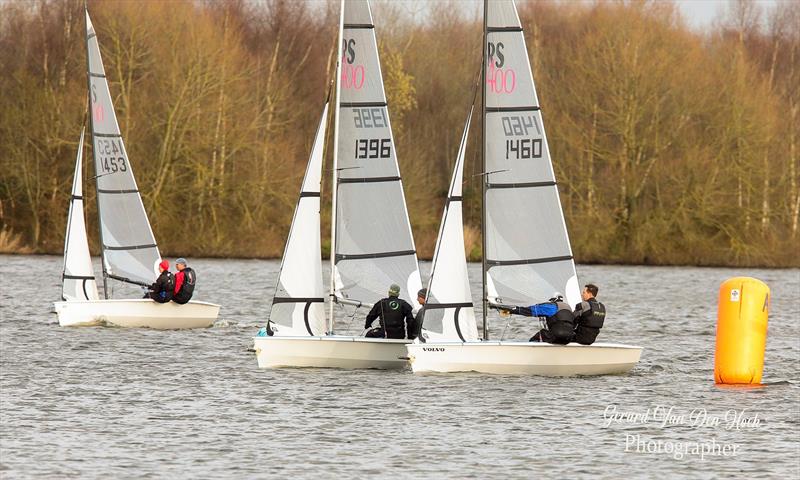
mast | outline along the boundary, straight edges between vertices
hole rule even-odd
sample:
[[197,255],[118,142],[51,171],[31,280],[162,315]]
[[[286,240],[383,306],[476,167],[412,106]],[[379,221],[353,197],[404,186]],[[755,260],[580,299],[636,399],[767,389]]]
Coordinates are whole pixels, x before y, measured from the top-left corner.
[[335,291],[335,258],[336,226],[338,178],[338,153],[339,131],[340,104],[341,84],[342,54],[343,31],[344,20],[344,0],[340,1],[340,18],[338,34],[338,41],[336,47],[337,54],[335,88],[333,153],[332,178],[331,229],[330,256],[330,297],[327,334],[333,334],[334,318],[334,304],[336,300]]
[[[88,24],[88,8],[85,3],[84,13],[86,50],[87,80],[87,100],[88,104],[89,120],[92,136],[92,156],[96,171],[97,160],[96,155],[96,150],[94,144],[94,126],[92,106],[92,92],[90,76],[89,49]],[[105,300],[109,298],[108,291],[106,262],[102,226],[102,222],[100,218],[100,208],[99,195],[95,194],[98,219],[102,271],[103,273],[103,291]],[[96,192],[99,187],[98,182],[98,177],[95,172],[94,178],[95,180]]]
[[482,135],[481,166],[481,181],[482,187],[481,210],[482,267],[482,332],[484,340],[488,340],[488,326],[487,321],[488,297],[486,277],[487,277],[486,250],[486,185],[487,181],[486,164],[486,79],[487,49],[487,18],[488,0],[484,0],[483,36],[482,45],[482,65],[481,69],[482,97],[481,131]]

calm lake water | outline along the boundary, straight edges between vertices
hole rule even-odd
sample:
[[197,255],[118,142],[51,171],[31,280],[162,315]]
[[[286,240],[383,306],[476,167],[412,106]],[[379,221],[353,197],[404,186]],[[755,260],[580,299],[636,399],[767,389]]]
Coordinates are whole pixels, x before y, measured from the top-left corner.
[[[471,374],[414,376],[410,371],[393,372],[308,369],[258,370],[250,339],[267,316],[279,262],[254,260],[193,260],[200,279],[195,298],[224,304],[216,327],[197,331],[156,331],[109,328],[60,328],[50,306],[60,295],[61,257],[0,255],[0,478],[290,478],[392,477],[397,478],[574,478],[651,478],[657,475],[699,478],[800,478],[800,323],[798,319],[799,270],[782,270],[579,266],[580,281],[600,284],[600,297],[610,311],[600,339],[644,346],[641,363],[629,375],[569,379]],[[712,381],[717,292],[721,281],[743,274],[764,280],[773,290],[763,388],[718,388]],[[506,329],[506,338],[527,339],[537,326],[516,318]],[[633,423],[610,422],[612,414],[640,414]],[[507,324],[497,319],[490,328],[496,339]],[[352,321],[353,331],[363,326],[363,310]],[[478,285],[480,265],[472,265],[472,272]],[[345,330],[350,320],[342,317],[339,330]],[[728,423],[735,413],[740,422]]]

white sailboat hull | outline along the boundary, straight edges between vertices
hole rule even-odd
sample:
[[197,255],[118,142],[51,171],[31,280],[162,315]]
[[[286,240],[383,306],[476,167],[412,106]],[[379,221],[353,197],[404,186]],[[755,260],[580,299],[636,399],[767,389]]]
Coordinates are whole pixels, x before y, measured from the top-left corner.
[[259,368],[305,367],[355,369],[402,369],[408,366],[406,347],[408,340],[380,339],[346,336],[306,337],[287,337],[274,336],[270,337],[254,337],[254,345]]
[[560,377],[567,376],[621,374],[629,372],[639,361],[642,347],[617,344],[597,343],[590,346],[571,344],[565,346],[534,342],[431,342],[406,345],[413,373],[438,372],[476,372],[496,374],[521,374]]
[[180,305],[173,302],[161,304],[148,299],[107,299],[92,301],[68,301],[54,302],[54,307],[59,319],[60,326],[87,326],[108,325],[131,328],[149,328],[162,330],[203,328],[210,327],[218,317],[220,306],[212,303],[193,301]]

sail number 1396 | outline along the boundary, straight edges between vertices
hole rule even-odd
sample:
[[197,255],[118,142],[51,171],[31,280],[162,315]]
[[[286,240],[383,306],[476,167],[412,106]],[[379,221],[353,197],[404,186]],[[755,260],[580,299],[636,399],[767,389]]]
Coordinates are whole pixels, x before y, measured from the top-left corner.
[[366,159],[391,158],[391,138],[385,138],[383,139],[355,139],[355,159]]

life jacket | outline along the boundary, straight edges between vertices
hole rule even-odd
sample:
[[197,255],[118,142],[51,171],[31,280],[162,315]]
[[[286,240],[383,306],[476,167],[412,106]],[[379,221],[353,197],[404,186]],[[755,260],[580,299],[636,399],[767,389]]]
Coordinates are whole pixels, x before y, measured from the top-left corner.
[[193,269],[189,267],[185,267],[182,271],[184,278],[179,291],[175,293],[173,300],[177,303],[184,304],[188,302],[192,297],[196,282],[196,275]]
[[606,313],[605,306],[594,298],[583,302],[581,314],[576,318],[575,341],[585,345],[591,345],[595,340],[600,330],[603,326]]
[[156,292],[160,297],[166,301],[168,301],[173,297],[174,285],[174,277],[172,273],[166,270],[160,274],[156,282],[156,287],[160,289]]
[[386,338],[402,339],[406,337],[406,330],[405,319],[407,314],[406,309],[410,310],[412,308],[405,301],[397,297],[389,297],[381,300],[380,305],[381,314],[380,319],[381,324],[386,334]]
[[547,330],[550,332],[552,339],[551,343],[560,344],[568,344],[572,338],[574,329],[574,316],[572,311],[566,303],[562,302],[554,302],[557,308],[556,314],[546,317]]

